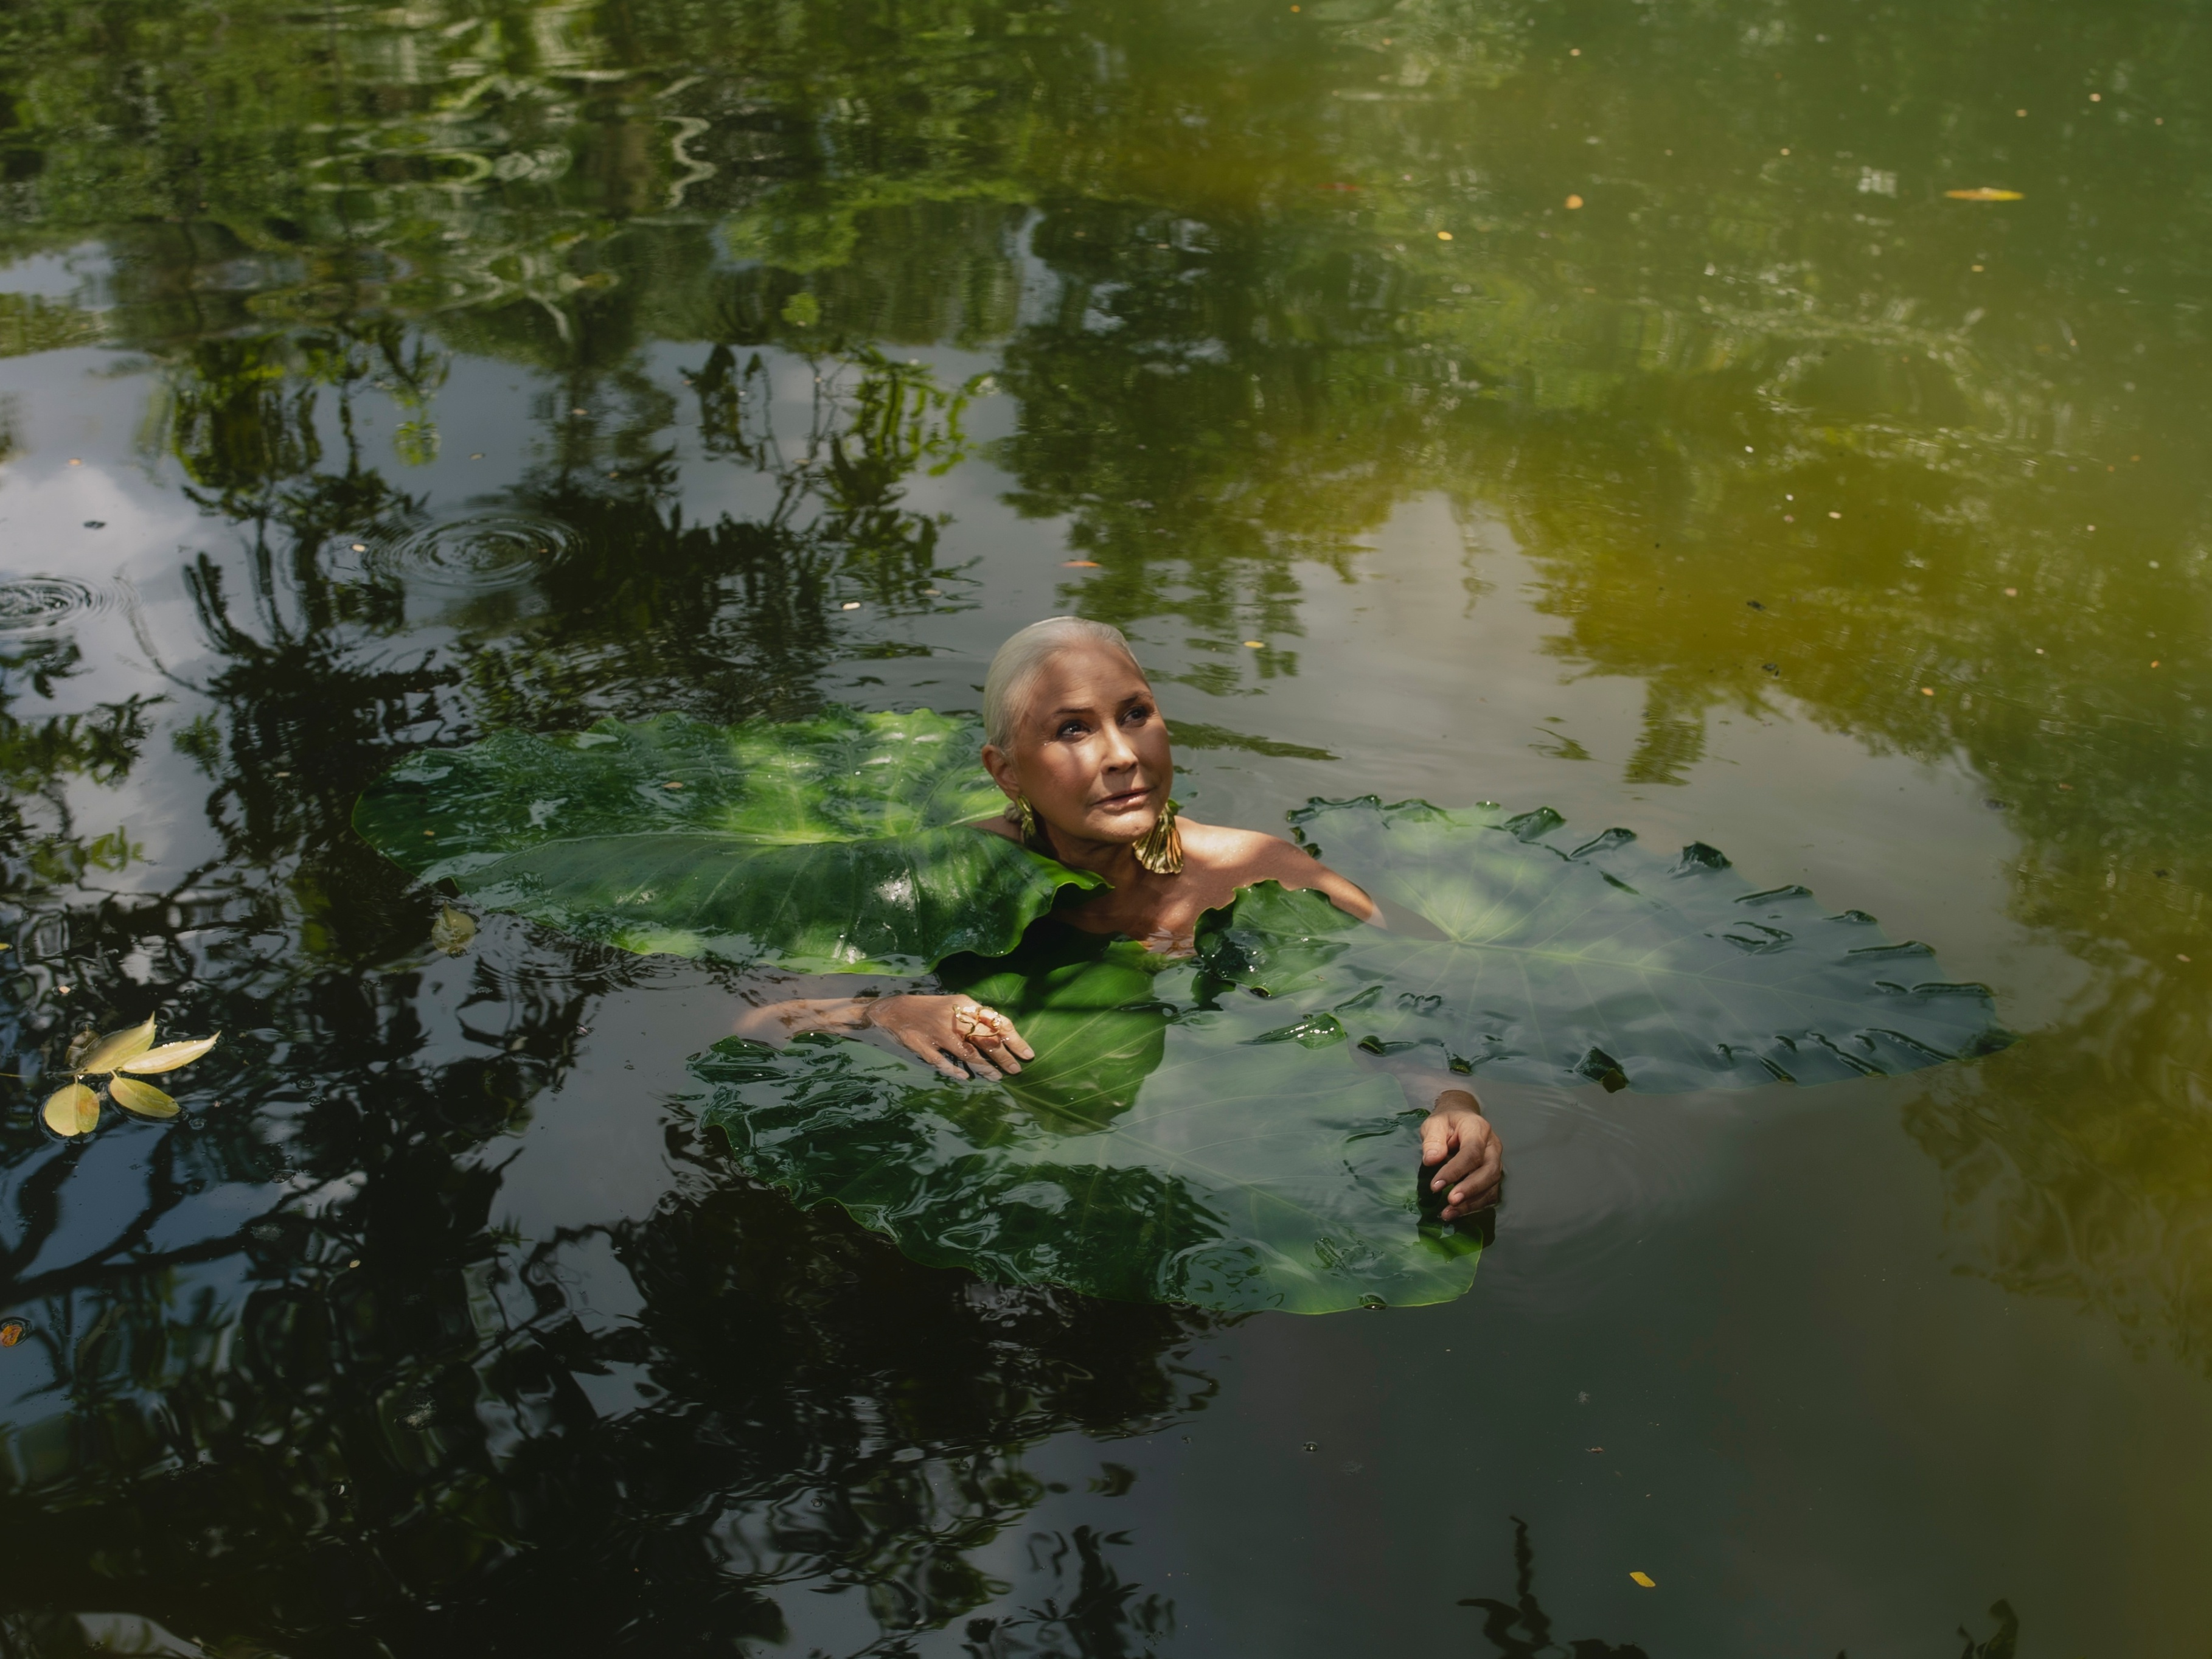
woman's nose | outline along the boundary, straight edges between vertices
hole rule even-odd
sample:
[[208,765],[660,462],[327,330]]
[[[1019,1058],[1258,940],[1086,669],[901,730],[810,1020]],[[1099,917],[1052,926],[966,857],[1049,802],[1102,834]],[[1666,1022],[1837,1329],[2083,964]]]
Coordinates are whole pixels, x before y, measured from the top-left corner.
[[1113,770],[1126,769],[1136,764],[1139,757],[1127,734],[1117,726],[1109,726],[1105,734],[1106,743],[1103,768]]

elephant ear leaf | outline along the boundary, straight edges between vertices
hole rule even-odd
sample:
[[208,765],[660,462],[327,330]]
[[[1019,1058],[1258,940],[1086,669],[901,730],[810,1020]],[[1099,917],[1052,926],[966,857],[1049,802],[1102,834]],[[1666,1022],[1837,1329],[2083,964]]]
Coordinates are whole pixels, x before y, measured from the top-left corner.
[[354,828],[380,851],[424,881],[447,881],[485,908],[516,913],[580,937],[625,948],[811,970],[917,974],[956,951],[1008,951],[1062,886],[1099,883],[969,824],[1004,805],[975,757],[981,733],[974,724],[931,713],[871,714],[834,706],[809,721],[715,726],[675,714],[553,738],[506,732],[466,748],[419,753],[370,786],[356,806]]
[[1194,969],[1166,968],[1130,942],[1062,940],[1006,963],[957,966],[946,976],[1013,1016],[1040,1058],[1006,1082],[951,1082],[910,1059],[843,1039],[804,1036],[781,1051],[731,1038],[690,1063],[706,1092],[702,1120],[724,1130],[744,1168],[806,1204],[833,1200],[924,1263],[967,1268],[995,1283],[1054,1283],[1101,1297],[1306,1313],[1448,1301],[1469,1288],[1481,1246],[1476,1238],[1422,1217],[1415,1194],[1419,1121],[1392,1080],[1362,1066],[1338,1032],[1287,1031],[1271,1004],[1237,995],[1211,1009],[1193,1002]]
[[1200,947],[1210,973],[1334,1016],[1370,1052],[1423,1048],[1455,1071],[1522,1081],[1581,1082],[1657,1093],[1895,1073],[1990,1052],[2008,1043],[1986,987],[1944,980],[1927,945],[1887,940],[1871,915],[1830,912],[1799,885],[1756,889],[1715,848],[1696,842],[1672,858],[1649,852],[1626,830],[1579,839],[1548,809],[1506,819],[1492,808],[1448,811],[1416,800],[1386,806],[1370,798],[1315,801],[1289,815],[1300,840],[1382,902],[1387,928],[1359,925],[1314,895],[1264,884],[1205,919]]

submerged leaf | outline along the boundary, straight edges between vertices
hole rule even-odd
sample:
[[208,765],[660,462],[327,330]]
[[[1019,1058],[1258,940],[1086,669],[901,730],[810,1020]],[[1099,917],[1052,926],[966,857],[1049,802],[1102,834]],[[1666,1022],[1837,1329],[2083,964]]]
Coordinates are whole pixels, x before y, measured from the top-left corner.
[[1927,946],[1886,941],[1863,912],[1828,913],[1801,886],[1756,891],[1716,849],[1695,842],[1672,860],[1644,850],[1629,831],[1613,830],[1579,846],[1547,810],[1506,819],[1485,811],[1451,811],[1414,800],[1387,807],[1370,798],[1312,803],[1290,815],[1299,836],[1386,905],[1392,930],[1360,924],[1315,893],[1263,884],[1201,922],[1200,947],[1211,972],[1337,1018],[1360,1046],[1377,1054],[1425,1048],[1440,1064],[1486,1076],[1662,1092],[1904,1072],[2005,1046],[1986,988],[1942,981]]
[[472,916],[452,906],[444,906],[432,927],[429,939],[434,947],[450,956],[457,956],[464,952],[477,932],[477,924]]
[[1102,1297],[1308,1313],[1447,1301],[1472,1284],[1480,1241],[1421,1217],[1414,1193],[1419,1121],[1394,1080],[1364,1066],[1342,1042],[1279,1041],[1279,1012],[1246,996],[1207,1007],[1193,964],[1168,965],[1129,940],[1110,941],[1048,921],[1007,961],[948,963],[945,977],[1012,1017],[1039,1056],[1017,1077],[997,1082],[951,1082],[912,1059],[842,1038],[802,1037],[781,1052],[732,1037],[691,1062],[709,1092],[702,1121],[723,1128],[744,1167],[807,1205],[832,1200],[921,1262],[966,1267],[996,1283],[1054,1283]]
[[626,949],[783,965],[798,970],[916,973],[959,951],[1007,951],[1062,886],[1097,887],[1097,880],[968,824],[1003,809],[1004,799],[978,764],[979,727],[929,712],[872,714],[834,706],[810,721],[716,726],[674,714],[630,726],[607,720],[584,732],[551,738],[508,732],[465,749],[420,753],[371,786],[355,809],[355,829],[387,856],[426,881],[449,880],[477,902]]
[[2008,202],[2023,200],[2024,194],[2019,191],[1988,186],[1948,190],[1944,194],[1952,199],[1978,202]]
[[152,1046],[155,1032],[155,1020],[149,1017],[143,1024],[104,1036],[73,1064],[72,1069],[82,1073],[99,1073],[112,1071],[122,1061],[143,1053]]
[[119,1105],[136,1115],[154,1119],[165,1119],[177,1115],[180,1109],[174,1099],[159,1088],[128,1076],[118,1075],[111,1079],[107,1086],[110,1096]]
[[1863,912],[1826,913],[1802,887],[1756,890],[1716,848],[1695,842],[1671,860],[1644,851],[1625,830],[1577,842],[1554,812],[1455,811],[1368,799],[1314,802],[1290,817],[1335,866],[1384,902],[1390,929],[1360,923],[1316,893],[1261,884],[1200,921],[1198,959],[1176,963],[1048,920],[1008,957],[947,960],[940,981],[1011,1016],[1038,1056],[1013,1079],[949,1082],[913,1060],[842,1038],[803,1037],[780,1052],[732,1038],[691,1063],[708,1092],[702,1121],[723,1128],[745,1168],[807,1204],[832,1200],[918,1260],[1013,1283],[1051,1282],[1102,1297],[1307,1312],[1446,1300],[1468,1287],[1479,1245],[1424,1215],[1415,1189],[1419,1112],[1359,1055],[1406,1050],[1462,1073],[1659,1092],[1903,1071],[2003,1046],[1986,989],[1938,981],[1926,946],[1887,942]]
[[88,1133],[96,1126],[99,1115],[99,1096],[83,1085],[73,1082],[55,1091],[45,1101],[40,1112],[46,1125],[56,1134],[71,1137]]
[[159,1046],[119,1064],[116,1068],[118,1072],[143,1074],[160,1073],[180,1068],[201,1058],[216,1046],[219,1040],[219,1034],[205,1039],[178,1042]]

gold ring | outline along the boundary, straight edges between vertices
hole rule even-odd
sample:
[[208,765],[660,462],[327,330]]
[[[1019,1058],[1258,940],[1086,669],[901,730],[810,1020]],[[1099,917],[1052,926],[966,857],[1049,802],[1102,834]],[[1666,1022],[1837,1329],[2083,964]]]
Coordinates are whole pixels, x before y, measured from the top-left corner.
[[989,1027],[988,1012],[979,1006],[971,1004],[956,1010],[954,1014],[955,1031],[964,1038],[974,1039]]

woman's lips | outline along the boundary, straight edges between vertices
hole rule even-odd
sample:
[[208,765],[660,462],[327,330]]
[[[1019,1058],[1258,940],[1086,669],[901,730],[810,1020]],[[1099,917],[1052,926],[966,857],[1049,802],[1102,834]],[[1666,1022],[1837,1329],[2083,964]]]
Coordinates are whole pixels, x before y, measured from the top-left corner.
[[1102,799],[1094,803],[1094,810],[1116,812],[1143,805],[1148,802],[1152,792],[1147,788],[1131,791]]

